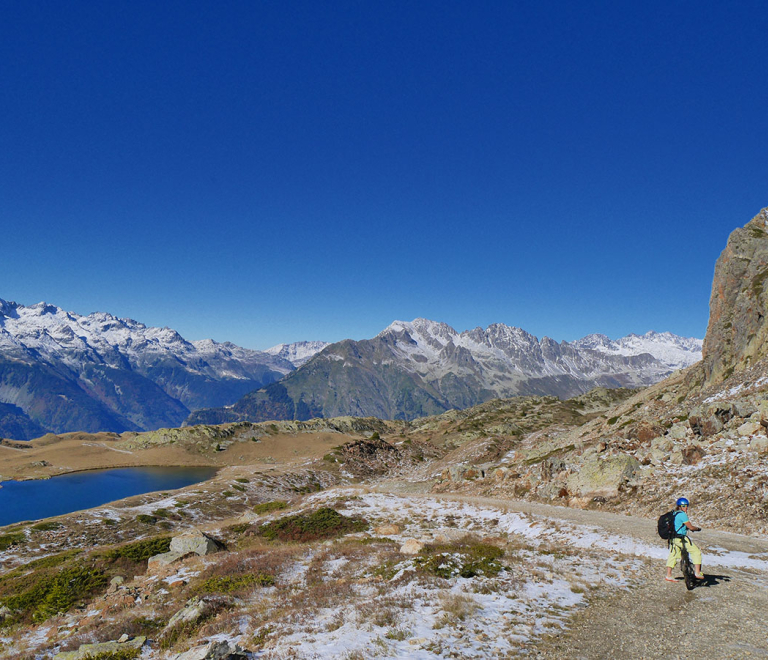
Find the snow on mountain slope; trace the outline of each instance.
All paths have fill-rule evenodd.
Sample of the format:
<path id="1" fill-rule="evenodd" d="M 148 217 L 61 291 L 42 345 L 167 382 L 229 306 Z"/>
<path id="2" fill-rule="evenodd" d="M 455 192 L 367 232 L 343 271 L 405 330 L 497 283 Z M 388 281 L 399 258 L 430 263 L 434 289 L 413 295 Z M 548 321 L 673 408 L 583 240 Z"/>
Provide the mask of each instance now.
<path id="1" fill-rule="evenodd" d="M 651 355 L 674 370 L 687 367 L 701 360 L 703 339 L 681 337 L 668 332 L 660 332 L 650 331 L 643 335 L 631 334 L 616 340 L 611 340 L 604 335 L 596 334 L 590 335 L 572 343 L 572 345 L 581 348 L 587 348 L 608 354 L 632 356 L 646 353 Z"/>
<path id="2" fill-rule="evenodd" d="M 393 356 L 400 359 L 414 372 L 439 376 L 446 373 L 484 372 L 488 378 L 513 381 L 520 378 L 568 375 L 578 378 L 594 378 L 601 375 L 626 374 L 629 384 L 642 385 L 657 380 L 673 371 L 690 365 L 701 359 L 701 340 L 679 337 L 668 332 L 660 333 L 652 331 L 640 336 L 634 334 L 613 341 L 603 335 L 591 335 L 573 342 L 557 342 L 545 336 L 542 340 L 519 328 L 498 324 L 459 333 L 447 324 L 416 318 L 413 322 L 395 321 L 378 335 L 376 339 L 390 339 Z"/>
<path id="3" fill-rule="evenodd" d="M 26 307 L 0 300 L 0 349 L 16 349 L 17 355 L 26 354 L 42 360 L 60 362 L 78 370 L 84 362 L 101 363 L 120 368 L 129 364 L 134 367 L 148 366 L 160 359 L 170 359 L 192 372 L 214 377 L 247 378 L 247 372 L 237 363 L 247 363 L 264 365 L 284 375 L 292 370 L 292 365 L 282 358 L 259 351 L 242 348 L 228 342 L 219 343 L 209 339 L 192 342 L 186 340 L 170 328 L 149 327 L 131 319 L 123 319 L 99 312 L 84 316 L 67 312 L 56 306 L 40 303 Z"/>
<path id="4" fill-rule="evenodd" d="M 0 402 L 17 406 L 32 422 L 55 432 L 79 430 L 145 430 L 179 425 L 193 409 L 231 404 L 246 393 L 280 379 L 295 369 L 290 362 L 278 356 L 212 340 L 188 341 L 171 328 L 148 327 L 139 322 L 100 312 L 82 316 L 45 303 L 28 306 L 0 300 Z"/>
<path id="5" fill-rule="evenodd" d="M 279 357 L 288 361 L 295 367 L 299 367 L 310 359 L 324 348 L 329 345 L 327 342 L 319 341 L 301 341 L 288 344 L 282 343 L 265 350 L 264 352 Z"/>

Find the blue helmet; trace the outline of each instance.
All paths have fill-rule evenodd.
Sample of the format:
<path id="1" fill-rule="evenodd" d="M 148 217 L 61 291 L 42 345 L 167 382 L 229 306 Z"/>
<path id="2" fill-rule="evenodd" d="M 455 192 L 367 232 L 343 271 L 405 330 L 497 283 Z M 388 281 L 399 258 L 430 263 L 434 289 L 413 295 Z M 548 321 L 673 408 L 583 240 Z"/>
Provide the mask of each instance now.
<path id="1" fill-rule="evenodd" d="M 679 498 L 678 498 L 676 502 L 676 506 L 688 506 L 689 504 L 689 500 L 683 497 Z"/>

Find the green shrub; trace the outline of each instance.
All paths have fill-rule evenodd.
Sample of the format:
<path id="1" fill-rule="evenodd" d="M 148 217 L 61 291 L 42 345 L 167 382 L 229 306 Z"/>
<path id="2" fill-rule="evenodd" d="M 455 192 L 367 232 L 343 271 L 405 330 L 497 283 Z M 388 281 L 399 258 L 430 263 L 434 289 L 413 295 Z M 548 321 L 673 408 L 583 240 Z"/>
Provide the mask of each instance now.
<path id="1" fill-rule="evenodd" d="M 50 579 L 36 581 L 25 591 L 4 600 L 5 606 L 12 610 L 19 610 L 23 613 L 31 613 L 32 621 L 41 622 L 60 612 L 66 612 L 77 602 L 87 598 L 106 586 L 107 579 L 103 571 L 87 566 L 73 566 L 62 569 Z"/>
<path id="2" fill-rule="evenodd" d="M 166 518 L 169 516 L 169 512 L 167 509 L 163 508 L 159 508 L 154 511 L 152 515 L 158 518 Z"/>
<path id="3" fill-rule="evenodd" d="M 235 480 L 236 482 L 245 484 L 246 483 L 250 483 L 250 480 L 246 478 L 236 478 Z"/>
<path id="4" fill-rule="evenodd" d="M 286 509 L 288 506 L 288 502 L 281 500 L 275 500 L 258 504 L 253 507 L 253 511 L 257 514 L 264 514 L 279 510 Z"/>
<path id="5" fill-rule="evenodd" d="M 15 532 L 0 536 L 0 551 L 4 551 L 11 547 L 15 546 L 20 545 L 26 542 L 26 537 L 24 533 L 20 532 Z"/>
<path id="6" fill-rule="evenodd" d="M 146 539 L 131 543 L 108 550 L 98 554 L 111 563 L 122 558 L 127 559 L 135 563 L 139 563 L 147 560 L 153 556 L 170 551 L 171 537 L 154 537 L 156 538 Z"/>
<path id="7" fill-rule="evenodd" d="M 58 529 L 62 527 L 61 523 L 53 521 L 47 521 L 39 523 L 32 526 L 32 529 L 36 531 L 50 531 Z"/>
<path id="8" fill-rule="evenodd" d="M 270 540 L 307 542 L 338 537 L 350 533 L 364 531 L 369 525 L 365 520 L 347 517 L 328 507 L 324 507 L 308 514 L 300 514 L 273 521 L 262 526 L 259 531 L 262 536 Z"/>
<path id="9" fill-rule="evenodd" d="M 234 494 L 232 491 L 226 490 L 222 492 L 222 496 L 225 498 L 228 498 L 234 495 Z"/>
<path id="10" fill-rule="evenodd" d="M 150 524 L 154 525 L 157 521 L 157 518 L 154 516 L 146 514 L 140 514 L 136 516 L 136 520 L 141 523 Z"/>
<path id="11" fill-rule="evenodd" d="M 272 586 L 276 580 L 272 575 L 261 573 L 257 574 L 250 574 L 212 577 L 207 579 L 197 587 L 197 592 L 209 594 L 215 593 L 220 594 L 231 594 L 244 591 L 256 586 Z"/>
<path id="12" fill-rule="evenodd" d="M 619 417 L 620 416 L 616 416 L 616 417 L 609 418 L 607 421 L 607 424 L 612 425 L 616 423 L 618 421 Z"/>
<path id="13" fill-rule="evenodd" d="M 231 487 L 236 490 L 240 492 L 245 492 L 246 490 L 247 489 L 243 486 L 238 484 L 232 484 Z"/>
<path id="14" fill-rule="evenodd" d="M 462 541 L 452 544 L 431 544 L 426 546 L 414 560 L 417 566 L 436 576 L 446 579 L 459 576 L 465 578 L 471 578 L 479 575 L 486 576 L 493 576 L 498 574 L 504 567 L 500 560 L 504 553 L 502 549 L 493 545 L 476 541 Z"/>

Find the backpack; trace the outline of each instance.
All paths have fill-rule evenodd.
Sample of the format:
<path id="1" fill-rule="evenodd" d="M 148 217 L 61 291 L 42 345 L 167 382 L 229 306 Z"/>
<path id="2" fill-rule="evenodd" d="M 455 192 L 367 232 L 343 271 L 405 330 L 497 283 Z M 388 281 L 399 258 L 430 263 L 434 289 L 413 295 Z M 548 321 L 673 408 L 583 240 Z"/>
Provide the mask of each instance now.
<path id="1" fill-rule="evenodd" d="M 672 510 L 659 517 L 658 521 L 658 533 L 661 538 L 667 540 L 675 538 L 677 535 L 675 525 L 675 517 L 676 511 Z"/>

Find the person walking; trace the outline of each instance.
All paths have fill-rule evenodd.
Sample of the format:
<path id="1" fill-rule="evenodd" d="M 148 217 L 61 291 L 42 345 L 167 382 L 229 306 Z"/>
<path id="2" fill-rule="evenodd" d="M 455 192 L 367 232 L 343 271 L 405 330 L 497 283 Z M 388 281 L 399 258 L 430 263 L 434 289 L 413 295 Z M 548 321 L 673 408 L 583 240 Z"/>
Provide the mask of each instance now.
<path id="1" fill-rule="evenodd" d="M 667 570 L 665 580 L 671 582 L 677 582 L 672 576 L 672 570 L 681 557 L 681 551 L 683 543 L 687 543 L 687 549 L 695 569 L 695 578 L 704 579 L 701 569 L 702 559 L 701 551 L 687 536 L 688 531 L 701 531 L 701 528 L 694 525 L 690 522 L 688 515 L 689 503 L 688 499 L 681 497 L 676 502 L 676 507 L 674 515 L 674 525 L 675 535 L 670 541 L 670 553 L 666 564 Z"/>

